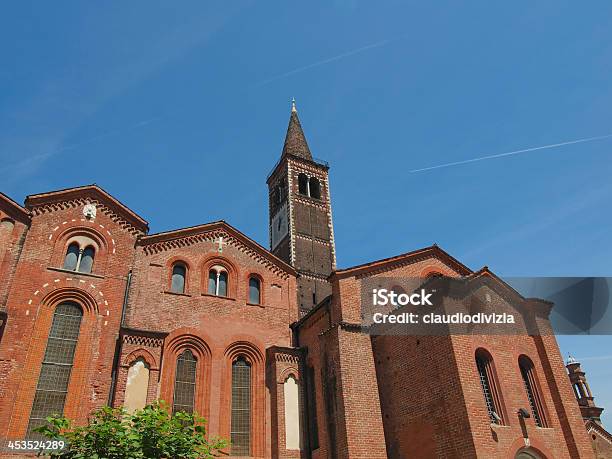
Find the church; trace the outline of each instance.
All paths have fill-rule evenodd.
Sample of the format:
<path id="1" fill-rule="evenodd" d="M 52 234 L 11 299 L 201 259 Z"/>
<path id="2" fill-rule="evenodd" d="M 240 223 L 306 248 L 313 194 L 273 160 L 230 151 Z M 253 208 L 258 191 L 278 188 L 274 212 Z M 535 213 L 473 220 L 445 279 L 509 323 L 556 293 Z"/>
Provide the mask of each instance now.
<path id="1" fill-rule="evenodd" d="M 132 412 L 156 400 L 164 400 L 172 410 L 195 412 L 207 418 L 209 434 L 229 439 L 228 456 L 246 458 L 369 459 L 448 458 L 596 458 L 590 434 L 598 430 L 598 443 L 612 443 L 600 423 L 585 420 L 602 412 L 577 402 L 592 403 L 592 393 L 581 392 L 583 373 L 573 370 L 575 381 L 570 380 L 554 334 L 411 336 L 372 335 L 363 330 L 360 305 L 362 281 L 379 277 L 444 277 L 489 280 L 495 302 L 510 296 L 527 308 L 549 311 L 552 303 L 519 295 L 486 267 L 474 271 L 436 245 L 349 268 L 337 268 L 328 164 L 312 155 L 293 103 L 283 149 L 266 182 L 269 192 L 269 248 L 262 246 L 223 220 L 151 234 L 146 220 L 100 186 L 92 185 L 28 195 L 23 206 L 0 193 L 0 439 L 34 439 L 34 429 L 54 412 L 85 423 L 91 411 L 104 405 L 121 406 Z M 25 457 L 3 447 L 0 457 Z M 550 329 L 549 322 L 537 322 L 539 329 Z"/>

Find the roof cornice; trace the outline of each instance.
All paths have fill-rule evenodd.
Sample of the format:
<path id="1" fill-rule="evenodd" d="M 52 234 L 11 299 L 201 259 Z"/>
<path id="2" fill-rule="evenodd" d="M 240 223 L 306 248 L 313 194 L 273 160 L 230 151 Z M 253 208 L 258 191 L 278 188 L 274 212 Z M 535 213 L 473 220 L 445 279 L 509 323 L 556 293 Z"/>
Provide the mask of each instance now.
<path id="1" fill-rule="evenodd" d="M 8 196 L 1 192 L 0 193 L 0 208 L 8 215 L 12 218 L 25 224 L 28 225 L 31 217 L 30 213 L 27 209 L 20 205 Z"/>
<path id="2" fill-rule="evenodd" d="M 25 203 L 26 208 L 30 210 L 34 215 L 53 208 L 53 205 L 60 204 L 66 202 L 76 202 L 85 199 L 89 199 L 97 202 L 105 206 L 138 232 L 146 234 L 148 231 L 148 222 L 141 217 L 113 196 L 97 185 L 93 184 L 84 186 L 76 187 L 27 196 Z"/>
<path id="3" fill-rule="evenodd" d="M 224 231 L 229 235 L 238 240 L 248 248 L 266 259 L 278 268 L 287 273 L 296 277 L 297 273 L 293 267 L 273 254 L 262 246 L 223 220 L 218 221 L 190 227 L 152 234 L 139 238 L 137 245 L 145 247 L 167 244 L 177 241 L 192 239 L 200 235 L 216 231 Z"/>
<path id="4" fill-rule="evenodd" d="M 399 255 L 335 271 L 329 277 L 330 280 L 341 279 L 348 277 L 392 269 L 392 268 L 422 259 L 431 257 L 438 258 L 446 262 L 460 274 L 466 276 L 473 273 L 469 268 L 436 245 L 409 252 Z"/>

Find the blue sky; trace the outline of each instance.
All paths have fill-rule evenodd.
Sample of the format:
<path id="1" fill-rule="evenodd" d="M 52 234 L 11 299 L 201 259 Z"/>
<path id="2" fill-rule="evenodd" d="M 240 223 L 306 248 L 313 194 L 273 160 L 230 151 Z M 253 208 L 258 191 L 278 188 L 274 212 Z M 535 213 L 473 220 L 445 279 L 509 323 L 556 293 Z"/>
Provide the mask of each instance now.
<path id="1" fill-rule="evenodd" d="M 224 219 L 267 246 L 266 176 L 280 154 L 289 114 L 289 100 L 296 97 L 301 120 L 314 155 L 330 161 L 334 218 L 339 265 L 344 267 L 437 243 L 475 270 L 485 264 L 502 276 L 611 275 L 612 138 L 415 173 L 418 168 L 612 133 L 612 4 L 608 2 L 424 2 L 251 2 L 58 2 L 23 2 L 6 5 L 0 18 L 0 189 L 20 202 L 27 194 L 97 182 L 149 221 L 153 232 Z M 612 337 L 559 337 L 562 350 L 581 358 L 598 402 L 612 411 Z"/>

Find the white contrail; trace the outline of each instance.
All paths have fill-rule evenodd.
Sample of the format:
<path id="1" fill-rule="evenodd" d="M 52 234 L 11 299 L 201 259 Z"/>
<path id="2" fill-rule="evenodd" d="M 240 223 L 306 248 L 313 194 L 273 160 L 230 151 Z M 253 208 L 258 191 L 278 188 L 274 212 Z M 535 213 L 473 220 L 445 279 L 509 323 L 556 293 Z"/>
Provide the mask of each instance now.
<path id="1" fill-rule="evenodd" d="M 431 170 L 475 162 L 484 160 L 497 158 L 514 155 L 539 150 L 554 148 L 573 144 L 582 143 L 605 139 L 612 137 L 612 134 L 608 134 L 599 136 L 579 139 L 570 141 L 529 148 L 491 155 L 465 160 L 447 163 L 423 168 L 411 170 L 410 172 L 413 173 Z"/>
<path id="2" fill-rule="evenodd" d="M 394 40 L 395 39 L 387 39 L 355 49 L 323 60 L 300 67 L 279 75 L 266 79 L 255 85 L 256 86 L 261 86 L 269 83 L 292 75 L 313 68 L 345 58 L 365 51 L 385 45 Z"/>

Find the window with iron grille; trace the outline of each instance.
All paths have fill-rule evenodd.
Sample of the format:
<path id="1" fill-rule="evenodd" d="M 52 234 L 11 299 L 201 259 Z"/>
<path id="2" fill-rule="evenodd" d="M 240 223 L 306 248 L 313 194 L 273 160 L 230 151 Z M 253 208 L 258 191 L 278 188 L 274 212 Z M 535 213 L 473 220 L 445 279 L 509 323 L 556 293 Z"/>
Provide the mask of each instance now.
<path id="1" fill-rule="evenodd" d="M 29 421 L 26 438 L 31 439 L 40 438 L 39 434 L 32 431 L 46 423 L 46 417 L 55 414 L 62 415 L 66 398 L 83 313 L 80 307 L 74 303 L 62 303 L 56 307 L 54 314 L 40 373 Z"/>
<path id="2" fill-rule="evenodd" d="M 251 444 L 251 366 L 245 359 L 239 358 L 232 364 L 232 392 L 231 415 L 231 445 L 232 455 L 243 456 L 250 456 Z"/>
<path id="3" fill-rule="evenodd" d="M 194 409 L 197 360 L 191 350 L 187 349 L 178 357 L 176 367 L 174 391 L 173 404 L 173 414 L 180 411 L 193 413 Z"/>
<path id="4" fill-rule="evenodd" d="M 545 427 L 543 416 L 539 408 L 540 401 L 535 382 L 535 377 L 533 363 L 526 357 L 524 356 L 519 359 L 519 365 L 526 392 L 535 424 L 540 427 Z"/>
<path id="5" fill-rule="evenodd" d="M 487 410 L 491 423 L 505 425 L 507 417 L 503 401 L 495 371 L 493 359 L 490 353 L 483 348 L 479 348 L 475 353 L 476 364 L 483 394 Z"/>

